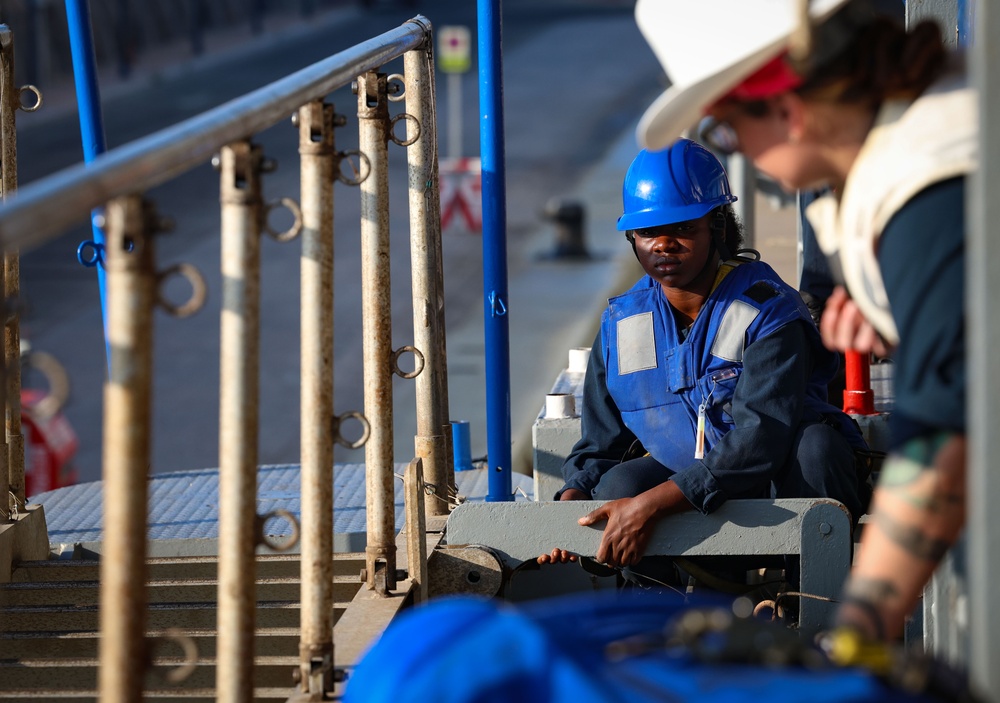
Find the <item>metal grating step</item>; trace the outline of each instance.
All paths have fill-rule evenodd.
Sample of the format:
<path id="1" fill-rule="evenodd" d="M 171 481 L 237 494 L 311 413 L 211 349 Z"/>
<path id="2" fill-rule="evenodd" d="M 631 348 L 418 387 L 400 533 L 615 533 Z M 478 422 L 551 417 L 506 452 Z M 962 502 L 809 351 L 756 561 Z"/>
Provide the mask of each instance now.
<path id="1" fill-rule="evenodd" d="M 74 659 L 97 658 L 100 636 L 98 632 L 67 632 L 34 631 L 30 632 L 0 632 L 0 649 L 6 657 L 15 654 L 20 659 L 43 658 L 48 657 Z M 255 653 L 259 656 L 297 656 L 299 644 L 299 628 L 272 628 L 258 629 L 255 636 Z M 185 635 L 193 640 L 201 657 L 214 657 L 216 653 L 216 634 L 214 629 L 186 630 Z M 166 644 L 156 650 L 167 654 L 171 645 Z M 146 637 L 157 636 L 158 632 L 149 630 Z"/>
<path id="2" fill-rule="evenodd" d="M 60 581 L 52 583 L 27 582 L 0 585 L 0 607 L 12 608 L 34 606 L 95 606 L 99 604 L 100 593 L 98 581 Z M 153 604 L 217 602 L 218 582 L 214 580 L 165 580 L 148 582 L 146 592 L 147 603 Z M 299 598 L 301 590 L 300 582 L 297 578 L 269 579 L 257 578 L 255 595 L 258 601 L 293 601 Z M 361 585 L 359 576 L 333 576 L 333 598 L 338 601 L 350 601 Z"/>
<path id="3" fill-rule="evenodd" d="M 0 678 L 5 688 L 26 690 L 44 681 L 44 687 L 51 691 L 78 690 L 95 690 L 97 685 L 98 659 L 62 659 L 46 658 L 13 662 L 0 658 Z M 298 656 L 265 657 L 257 655 L 254 662 L 254 684 L 258 687 L 294 687 L 292 673 L 299 665 Z M 215 659 L 201 658 L 187 679 L 178 684 L 176 688 L 209 688 L 215 686 L 216 672 Z M 184 663 L 181 657 L 157 657 L 146 677 L 146 686 L 167 687 L 164 676 Z"/>
<path id="4" fill-rule="evenodd" d="M 13 582 L 0 587 L 0 700 L 95 700 L 99 650 L 99 560 L 53 560 L 18 564 Z M 218 582 L 216 557 L 166 557 L 149 559 L 147 637 L 154 637 L 166 628 L 178 629 L 195 641 L 199 660 L 190 678 L 174 687 L 166 683 L 162 674 L 181 663 L 179 646 L 167 641 L 153 645 L 154 667 L 146 679 L 144 700 L 214 700 Z M 257 559 L 255 661 L 255 700 L 286 700 L 295 691 L 292 676 L 299 663 L 300 579 L 301 562 L 298 554 L 259 555 Z M 335 555 L 333 585 L 335 623 L 362 586 L 358 575 L 365 555 L 351 552 Z"/>
<path id="5" fill-rule="evenodd" d="M 34 582 L 77 581 L 99 580 L 100 561 L 95 560 L 52 559 L 54 560 L 19 562 L 12 572 L 12 583 Z M 217 577 L 218 566 L 216 556 L 206 557 L 188 557 L 152 558 L 147 560 L 147 578 L 151 580 L 178 579 L 213 579 Z M 300 573 L 300 559 L 298 554 L 285 555 L 258 555 L 256 562 L 257 578 L 297 578 Z M 347 552 L 334 554 L 334 573 L 338 575 L 357 575 L 365 565 L 365 553 Z"/>
<path id="6" fill-rule="evenodd" d="M 42 630 L 65 632 L 98 631 L 99 627 L 98 606 L 35 606 L 12 608 L 0 608 L 0 621 L 6 631 L 35 631 Z M 193 629 L 197 630 L 215 628 L 218 608 L 214 602 L 150 604 L 147 614 L 147 627 L 156 630 L 163 630 L 168 628 Z M 287 628 L 300 626 L 299 601 L 258 602 L 255 612 L 256 628 Z M 335 621 L 347 606 L 347 602 L 335 603 L 334 616 Z"/>

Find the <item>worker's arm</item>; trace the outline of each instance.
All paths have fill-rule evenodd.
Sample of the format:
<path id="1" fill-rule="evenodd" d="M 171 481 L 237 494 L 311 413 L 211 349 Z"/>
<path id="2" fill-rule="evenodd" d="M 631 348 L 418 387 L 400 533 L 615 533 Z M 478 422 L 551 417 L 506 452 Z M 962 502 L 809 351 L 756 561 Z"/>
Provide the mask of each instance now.
<path id="1" fill-rule="evenodd" d="M 966 439 L 964 435 L 939 433 L 935 436 L 910 440 L 900 453 L 890 455 L 883 467 L 873 501 L 870 519 L 864 530 L 855 563 L 845 587 L 837 617 L 837 625 L 850 627 L 873 639 L 894 640 L 901 636 L 905 618 L 913 612 L 924 586 L 947 551 L 957 540 L 965 521 L 966 483 Z"/>
<path id="2" fill-rule="evenodd" d="M 607 388 L 606 373 L 600 331 L 598 333 L 592 348 L 584 383 L 583 402 L 581 410 L 581 436 L 563 465 L 562 471 L 567 484 L 555 495 L 557 501 L 590 500 L 594 489 L 605 472 L 618 464 L 636 439 L 623 423 L 620 413 Z M 577 556 L 561 548 L 556 548 L 537 557 L 538 564 L 574 562 Z"/>
<path id="3" fill-rule="evenodd" d="M 606 471 L 621 462 L 622 458 L 636 440 L 634 435 L 625 425 L 607 387 L 606 372 L 600 331 L 593 345 L 585 378 L 581 412 L 581 436 L 563 465 L 562 472 L 566 482 L 564 488 L 557 494 L 556 499 L 590 499 L 592 491 Z"/>
<path id="4" fill-rule="evenodd" d="M 610 501 L 580 519 L 579 524 L 585 527 L 603 521 L 607 521 L 596 557 L 597 561 L 618 566 L 625 566 L 636 563 L 643 556 L 656 523 L 660 518 L 693 509 L 691 504 L 671 479 L 632 498 L 626 498 Z"/>

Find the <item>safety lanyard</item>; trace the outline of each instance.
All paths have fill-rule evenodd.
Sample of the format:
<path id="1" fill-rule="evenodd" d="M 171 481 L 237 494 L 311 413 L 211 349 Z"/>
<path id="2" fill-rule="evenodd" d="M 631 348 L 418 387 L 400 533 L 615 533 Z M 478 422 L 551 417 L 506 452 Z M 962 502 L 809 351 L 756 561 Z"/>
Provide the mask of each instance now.
<path id="1" fill-rule="evenodd" d="M 707 405 L 713 395 L 718 382 L 736 376 L 736 370 L 732 368 L 727 368 L 716 372 L 711 377 L 712 385 L 708 394 L 699 406 L 697 416 L 696 443 L 694 455 L 694 459 L 703 459 L 705 454 L 705 429 L 707 409 Z"/>

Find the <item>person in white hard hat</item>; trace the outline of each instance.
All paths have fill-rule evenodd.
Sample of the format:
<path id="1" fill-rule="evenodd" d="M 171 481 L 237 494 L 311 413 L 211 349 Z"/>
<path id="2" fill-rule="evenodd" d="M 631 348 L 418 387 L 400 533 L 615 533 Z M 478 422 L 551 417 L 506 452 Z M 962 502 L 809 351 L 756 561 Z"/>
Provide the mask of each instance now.
<path id="1" fill-rule="evenodd" d="M 964 179 L 976 167 L 977 131 L 975 94 L 966 84 L 960 58 L 945 51 L 938 26 L 925 22 L 907 31 L 858 0 L 713 0 L 637 0 L 637 21 L 673 84 L 645 113 L 638 128 L 638 140 L 647 149 L 661 149 L 704 117 L 702 140 L 722 152 L 740 151 L 788 190 L 828 187 L 831 193 L 812 204 L 807 212 L 823 248 L 847 285 L 836 290 L 825 308 L 820 327 L 828 347 L 894 354 L 895 410 L 890 419 L 890 453 L 883 468 L 859 554 L 845 588 L 836 623 L 877 639 L 896 639 L 937 564 L 957 538 L 965 521 L 965 364 L 963 290 Z"/>

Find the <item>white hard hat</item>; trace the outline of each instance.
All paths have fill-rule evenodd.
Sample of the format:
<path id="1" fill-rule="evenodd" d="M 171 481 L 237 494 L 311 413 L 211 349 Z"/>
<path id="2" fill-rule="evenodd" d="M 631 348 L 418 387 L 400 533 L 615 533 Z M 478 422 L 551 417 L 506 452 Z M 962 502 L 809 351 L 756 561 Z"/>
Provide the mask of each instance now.
<path id="1" fill-rule="evenodd" d="M 637 140 L 644 149 L 657 150 L 666 147 L 686 129 L 696 124 L 709 107 L 754 73 L 784 52 L 792 34 L 799 26 L 800 0 L 637 0 L 635 13 L 638 26 L 670 79 L 671 85 L 645 112 L 637 128 Z M 849 0 L 810 0 L 809 13 L 813 21 L 823 21 Z"/>

